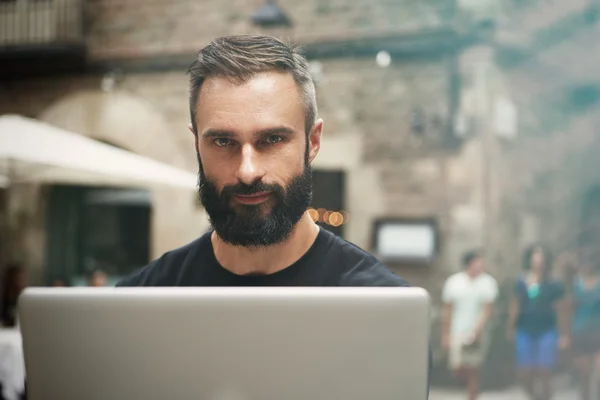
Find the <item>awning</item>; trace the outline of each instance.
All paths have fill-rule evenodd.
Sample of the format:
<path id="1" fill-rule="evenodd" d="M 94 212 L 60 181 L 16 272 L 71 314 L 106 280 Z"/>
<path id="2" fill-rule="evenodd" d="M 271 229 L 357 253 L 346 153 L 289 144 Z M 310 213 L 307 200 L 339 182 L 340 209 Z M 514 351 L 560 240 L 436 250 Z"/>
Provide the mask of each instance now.
<path id="1" fill-rule="evenodd" d="M 50 125 L 36 120 L 15 115 L 0 116 L 0 186 L 4 177 L 4 185 L 25 182 L 67 184 L 94 186 L 141 187 L 147 188 L 159 186 L 177 187 L 195 190 L 197 183 L 197 175 L 154 160 Z"/>

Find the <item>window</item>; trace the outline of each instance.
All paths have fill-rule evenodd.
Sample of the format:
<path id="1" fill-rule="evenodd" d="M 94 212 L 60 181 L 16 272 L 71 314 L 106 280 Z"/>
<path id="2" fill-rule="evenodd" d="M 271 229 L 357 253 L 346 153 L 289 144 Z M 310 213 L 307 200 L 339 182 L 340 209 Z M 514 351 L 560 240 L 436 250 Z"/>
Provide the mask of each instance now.
<path id="1" fill-rule="evenodd" d="M 344 232 L 344 225 L 347 221 L 349 217 L 344 209 L 345 203 L 345 173 L 342 171 L 318 170 L 313 170 L 313 201 L 309 212 L 318 225 L 342 237 Z"/>
<path id="2" fill-rule="evenodd" d="M 80 274 L 99 268 L 112 276 L 123 276 L 148 263 L 150 250 L 149 241 L 151 202 L 149 192 L 141 190 L 107 189 L 92 189 L 85 192 L 81 231 L 81 253 Z"/>
<path id="3" fill-rule="evenodd" d="M 427 264 L 432 262 L 435 258 L 437 254 L 438 242 L 438 234 L 436 224 L 433 219 L 413 219 L 392 218 L 375 221 L 373 235 L 373 245 L 374 253 L 383 260 L 403 263 L 416 264 Z"/>
<path id="4" fill-rule="evenodd" d="M 46 219 L 47 242 L 46 273 L 48 279 L 57 276 L 66 276 L 78 284 L 84 284 L 86 274 L 95 269 L 101 269 L 113 279 L 126 275 L 149 262 L 150 250 L 151 200 L 149 192 L 142 190 L 103 188 L 92 188 L 72 186 L 51 186 Z"/>

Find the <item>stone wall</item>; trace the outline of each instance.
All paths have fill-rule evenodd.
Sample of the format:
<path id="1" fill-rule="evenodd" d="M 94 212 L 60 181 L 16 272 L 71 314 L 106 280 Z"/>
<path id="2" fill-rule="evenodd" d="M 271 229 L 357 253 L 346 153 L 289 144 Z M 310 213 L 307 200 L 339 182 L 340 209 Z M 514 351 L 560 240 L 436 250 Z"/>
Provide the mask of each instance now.
<path id="1" fill-rule="evenodd" d="M 520 230 L 526 229 L 526 225 L 530 225 L 532 233 L 530 241 L 542 241 L 551 246 L 555 252 L 573 250 L 577 243 L 583 227 L 583 204 L 587 192 L 600 185 L 600 161 L 597 156 L 600 146 L 600 136 L 598 132 L 599 120 L 597 114 L 592 112 L 572 118 L 567 129 L 556 132 L 545 131 L 540 137 L 524 130 L 522 137 L 510 144 L 505 144 L 503 151 L 503 163 L 511 178 L 504 181 L 504 204 L 509 212 L 519 219 Z M 532 112 L 525 104 L 522 108 L 523 113 Z"/>
<path id="2" fill-rule="evenodd" d="M 417 61 L 393 60 L 389 68 L 379 68 L 373 59 L 342 59 L 322 62 L 324 81 L 317 88 L 320 113 L 325 120 L 325 135 L 344 137 L 349 133 L 356 134 L 361 138 L 361 161 L 357 168 L 370 178 L 357 184 L 357 189 L 349 194 L 349 202 L 360 202 L 364 205 L 351 210 L 351 225 L 348 238 L 369 250 L 374 218 L 382 217 L 433 217 L 438 219 L 442 238 L 442 256 L 436 264 L 427 268 L 420 268 L 392 265 L 395 269 L 416 284 L 437 288 L 439 280 L 458 267 L 454 254 L 461 251 L 448 252 L 456 245 L 448 241 L 454 228 L 450 211 L 469 198 L 477 177 L 469 173 L 469 164 L 458 160 L 475 155 L 468 151 L 450 155 L 442 149 L 440 141 L 445 131 L 448 105 L 449 76 L 445 60 Z M 426 127 L 422 130 L 414 129 L 413 114 L 416 110 L 421 113 Z"/>
<path id="3" fill-rule="evenodd" d="M 226 4 L 216 1 L 201 1 L 185 0 L 174 2 L 158 0 L 147 1 L 135 0 L 122 1 L 114 0 L 94 0 L 89 2 L 89 45 L 92 55 L 99 58 L 112 57 L 137 57 L 141 55 L 195 52 L 214 37 L 232 34 L 266 32 L 251 24 L 251 16 L 265 1 L 232 0 Z M 411 31 L 438 26 L 444 17 L 447 6 L 442 2 L 434 0 L 418 1 L 320 0 L 302 1 L 283 0 L 276 2 L 293 20 L 293 27 L 268 31 L 277 35 L 289 37 L 300 42 L 314 42 L 326 39 L 337 39 L 403 31 Z"/>
<path id="4" fill-rule="evenodd" d="M 600 58 L 588 52 L 590 47 L 596 41 L 600 31 L 597 15 L 598 5 L 595 1 L 579 0 L 571 2 L 535 2 L 513 14 L 513 18 L 502 20 L 496 37 L 498 46 L 499 78 L 513 100 L 519 115 L 518 135 L 510 140 L 498 140 L 497 154 L 504 176 L 499 183 L 502 194 L 496 214 L 497 225 L 503 228 L 504 236 L 497 244 L 498 249 L 507 248 L 519 252 L 525 246 L 537 240 L 548 244 L 555 253 L 574 250 L 584 226 L 583 205 L 586 193 L 600 184 L 600 173 L 597 154 L 600 143 L 599 93 L 596 72 L 600 66 Z M 512 270 L 520 268 L 516 258 Z M 600 226 L 591 226 L 592 230 L 600 232 Z M 510 57 L 511 52 L 522 56 Z M 504 45 L 512 51 L 504 52 Z"/>

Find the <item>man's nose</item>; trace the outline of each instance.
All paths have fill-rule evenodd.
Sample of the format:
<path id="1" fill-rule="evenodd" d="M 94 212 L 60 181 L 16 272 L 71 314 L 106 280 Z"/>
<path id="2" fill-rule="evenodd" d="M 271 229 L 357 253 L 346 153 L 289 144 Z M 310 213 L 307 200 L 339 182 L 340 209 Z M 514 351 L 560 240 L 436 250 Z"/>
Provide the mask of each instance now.
<path id="1" fill-rule="evenodd" d="M 236 178 L 240 181 L 248 185 L 252 184 L 261 179 L 264 175 L 264 170 L 260 162 L 259 155 L 251 145 L 244 145 L 241 150 L 241 158 L 239 166 L 237 170 L 237 174 Z"/>

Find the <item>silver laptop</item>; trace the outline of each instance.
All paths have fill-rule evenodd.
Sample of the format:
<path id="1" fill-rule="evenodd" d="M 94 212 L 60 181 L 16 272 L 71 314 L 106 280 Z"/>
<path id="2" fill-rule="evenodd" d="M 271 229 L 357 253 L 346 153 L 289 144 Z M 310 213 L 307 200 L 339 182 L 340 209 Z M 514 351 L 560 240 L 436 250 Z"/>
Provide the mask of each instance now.
<path id="1" fill-rule="evenodd" d="M 28 288 L 20 299 L 19 309 L 26 367 L 28 398 L 32 400 L 114 400 L 185 399 L 230 400 L 421 400 L 427 397 L 429 318 L 429 298 L 425 290 L 416 288 L 235 288 Z"/>

